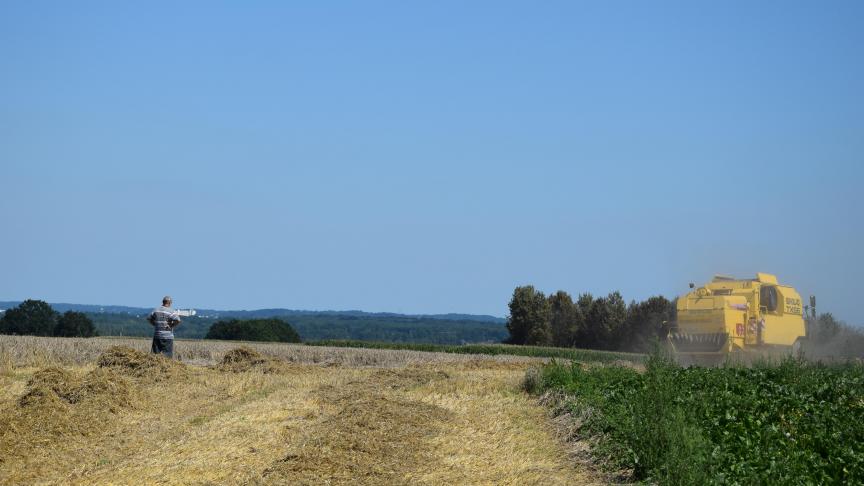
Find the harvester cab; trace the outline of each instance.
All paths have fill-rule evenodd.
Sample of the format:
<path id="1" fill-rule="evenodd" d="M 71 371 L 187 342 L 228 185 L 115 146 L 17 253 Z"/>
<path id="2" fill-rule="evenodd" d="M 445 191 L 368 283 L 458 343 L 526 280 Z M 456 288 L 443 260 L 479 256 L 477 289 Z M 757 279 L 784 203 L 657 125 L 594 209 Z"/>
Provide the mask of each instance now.
<path id="1" fill-rule="evenodd" d="M 737 279 L 717 274 L 710 283 L 697 288 L 692 283 L 690 292 L 677 299 L 677 321 L 673 324 L 669 336 L 669 343 L 676 356 L 683 362 L 706 364 L 715 364 L 723 361 L 731 355 L 742 355 L 746 352 L 773 355 L 792 352 L 802 341 L 806 334 L 801 297 L 793 287 L 779 284 L 775 276 L 758 272 L 755 279 Z"/>

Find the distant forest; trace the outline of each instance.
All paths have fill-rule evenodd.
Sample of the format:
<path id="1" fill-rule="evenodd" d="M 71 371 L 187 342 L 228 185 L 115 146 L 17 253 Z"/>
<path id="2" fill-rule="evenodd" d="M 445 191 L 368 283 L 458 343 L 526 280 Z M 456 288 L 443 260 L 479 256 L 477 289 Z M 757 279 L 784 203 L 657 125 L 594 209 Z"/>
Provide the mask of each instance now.
<path id="1" fill-rule="evenodd" d="M 448 344 L 483 343 L 497 343 L 507 338 L 508 332 L 504 320 L 492 320 L 444 319 L 437 317 L 416 317 L 375 314 L 356 315 L 341 313 L 298 314 L 273 316 L 287 321 L 297 332 L 303 341 L 324 340 L 354 340 L 413 343 Z M 152 328 L 142 315 L 138 316 L 122 313 L 92 313 L 87 313 L 99 334 L 105 336 L 152 336 Z M 183 317 L 183 323 L 174 331 L 177 338 L 203 339 L 212 324 L 227 317 L 196 317 Z M 259 315 L 249 312 L 241 316 L 247 318 Z"/>

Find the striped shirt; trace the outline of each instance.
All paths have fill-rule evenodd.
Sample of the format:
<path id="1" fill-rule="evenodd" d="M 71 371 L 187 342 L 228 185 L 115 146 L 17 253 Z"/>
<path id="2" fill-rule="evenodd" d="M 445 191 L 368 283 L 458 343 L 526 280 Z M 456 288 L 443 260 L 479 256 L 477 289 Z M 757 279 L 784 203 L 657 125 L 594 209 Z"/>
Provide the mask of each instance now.
<path id="1" fill-rule="evenodd" d="M 169 307 L 161 306 L 152 311 L 148 317 L 148 321 L 154 326 L 154 337 L 164 339 L 174 339 L 173 328 L 180 324 L 180 320 L 176 311 Z"/>

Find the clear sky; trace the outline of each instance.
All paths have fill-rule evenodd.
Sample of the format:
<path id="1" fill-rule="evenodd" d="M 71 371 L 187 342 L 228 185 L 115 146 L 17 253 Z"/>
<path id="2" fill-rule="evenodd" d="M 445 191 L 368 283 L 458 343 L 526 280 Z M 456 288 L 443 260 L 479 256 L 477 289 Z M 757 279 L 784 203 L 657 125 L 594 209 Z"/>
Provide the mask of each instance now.
<path id="1" fill-rule="evenodd" d="M 274 307 L 426 313 L 465 312 L 504 316 L 514 286 L 531 283 L 543 291 L 604 294 L 618 288 L 627 300 L 680 293 L 720 272 L 749 278 L 759 271 L 774 273 L 849 323 L 864 324 L 864 195 L 864 1 L 721 1 L 652 2 L 603 0 L 594 2 L 101 2 L 1 2 L 0 13 L 0 300 L 35 298 L 56 302 L 151 306 L 168 292 L 178 306 L 225 309 Z"/>

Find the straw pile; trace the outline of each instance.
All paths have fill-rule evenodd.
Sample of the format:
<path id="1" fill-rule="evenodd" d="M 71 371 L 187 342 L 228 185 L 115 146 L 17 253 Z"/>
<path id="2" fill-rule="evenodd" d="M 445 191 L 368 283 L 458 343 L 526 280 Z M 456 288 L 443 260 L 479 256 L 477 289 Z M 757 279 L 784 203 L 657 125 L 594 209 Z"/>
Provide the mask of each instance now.
<path id="1" fill-rule="evenodd" d="M 251 348 L 242 345 L 241 347 L 230 350 L 224 356 L 221 362 L 217 367 L 220 371 L 239 373 L 253 371 L 267 374 L 274 373 L 281 373 L 290 369 L 289 364 L 285 361 L 265 356 Z"/>
<path id="2" fill-rule="evenodd" d="M 0 412 L 0 456 L 9 458 L 24 455 L 38 455 L 45 445 L 71 438 L 87 437 L 100 434 L 111 421 L 113 416 L 133 406 L 133 388 L 126 378 L 110 370 L 96 369 L 82 376 L 56 367 L 48 367 L 35 373 L 28 382 L 26 391 L 18 400 L 10 403 Z"/>
<path id="3" fill-rule="evenodd" d="M 18 401 L 18 406 L 26 408 L 39 407 L 44 405 L 53 406 L 65 404 L 74 405 L 90 402 L 99 402 L 95 405 L 107 407 L 111 412 L 116 412 L 121 408 L 132 406 L 132 389 L 127 379 L 109 370 L 96 369 L 87 374 L 83 378 L 57 367 L 48 367 L 35 373 L 28 383 L 28 390 Z"/>
<path id="4" fill-rule="evenodd" d="M 115 371 L 123 375 L 132 377 L 145 382 L 156 382 L 185 376 L 188 372 L 187 366 L 179 361 L 168 359 L 161 355 L 146 353 L 133 349 L 127 346 L 114 346 L 105 351 L 97 360 L 97 367 Z"/>

